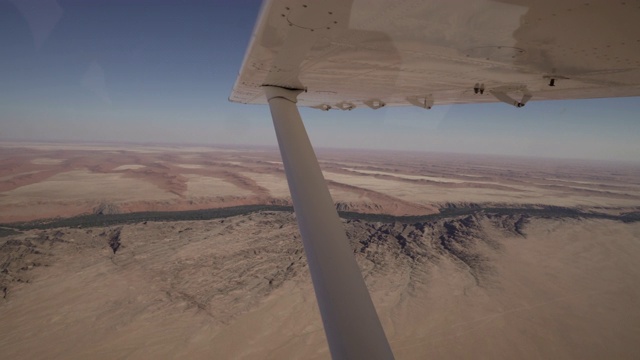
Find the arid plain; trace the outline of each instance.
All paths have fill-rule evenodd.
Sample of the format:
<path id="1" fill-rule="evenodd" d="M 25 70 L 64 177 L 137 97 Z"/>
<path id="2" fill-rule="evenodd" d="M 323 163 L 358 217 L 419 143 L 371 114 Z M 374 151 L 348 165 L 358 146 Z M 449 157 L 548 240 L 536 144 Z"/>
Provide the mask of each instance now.
<path id="1" fill-rule="evenodd" d="M 83 145 L 3 143 L 0 148 L 0 223 L 79 215 L 84 213 L 185 210 L 224 207 L 253 204 L 287 204 L 291 201 L 279 154 L 276 149 L 257 149 L 123 145 Z M 529 204 L 577 207 L 588 209 L 626 209 L 640 206 L 640 168 L 606 163 L 463 155 L 321 150 L 318 155 L 331 192 L 339 209 L 367 213 L 385 213 L 395 215 L 416 215 L 434 213 L 447 204 Z"/>
<path id="2" fill-rule="evenodd" d="M 176 211 L 254 205 L 288 205 L 291 201 L 277 149 L 258 148 L 151 146 L 120 144 L 36 144 L 0 142 L 0 225 L 7 232 L 0 237 L 0 357 L 17 359 L 154 358 L 324 359 L 329 357 L 293 213 L 286 211 L 263 211 L 201 221 L 154 221 L 119 224 L 107 227 L 19 228 L 9 223 L 91 214 L 99 217 L 145 211 Z M 608 358 L 635 359 L 640 353 L 640 266 L 640 222 L 628 215 L 640 212 L 640 166 L 632 164 L 469 155 L 320 150 L 317 154 L 338 209 L 363 215 L 343 222 L 397 359 L 449 358 L 466 359 Z M 372 221 L 367 215 L 394 215 L 396 220 Z M 436 216 L 458 208 L 465 212 Z"/>

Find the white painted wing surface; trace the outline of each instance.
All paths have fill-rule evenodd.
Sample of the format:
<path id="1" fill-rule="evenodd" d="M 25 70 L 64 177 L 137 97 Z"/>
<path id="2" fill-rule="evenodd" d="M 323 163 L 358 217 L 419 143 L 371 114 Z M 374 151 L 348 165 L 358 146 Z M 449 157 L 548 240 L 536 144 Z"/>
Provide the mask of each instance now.
<path id="1" fill-rule="evenodd" d="M 266 104 L 262 84 L 308 90 L 298 97 L 298 105 L 325 109 L 409 105 L 428 107 L 434 104 L 473 103 L 529 99 L 534 100 L 640 96 L 640 1 L 594 0 L 473 0 L 266 0 L 263 6 L 240 72 L 230 98 L 232 102 Z"/>

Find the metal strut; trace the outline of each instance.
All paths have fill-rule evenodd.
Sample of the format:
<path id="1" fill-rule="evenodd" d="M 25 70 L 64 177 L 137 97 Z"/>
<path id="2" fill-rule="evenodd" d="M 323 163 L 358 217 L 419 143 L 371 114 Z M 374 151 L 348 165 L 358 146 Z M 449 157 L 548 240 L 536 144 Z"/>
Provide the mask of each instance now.
<path id="1" fill-rule="evenodd" d="M 292 90 L 271 86 L 264 86 L 270 108 L 297 220 L 301 235 L 330 351 L 333 359 L 393 359 L 393 355 L 343 228 L 296 105 L 297 95 L 303 90 Z"/>

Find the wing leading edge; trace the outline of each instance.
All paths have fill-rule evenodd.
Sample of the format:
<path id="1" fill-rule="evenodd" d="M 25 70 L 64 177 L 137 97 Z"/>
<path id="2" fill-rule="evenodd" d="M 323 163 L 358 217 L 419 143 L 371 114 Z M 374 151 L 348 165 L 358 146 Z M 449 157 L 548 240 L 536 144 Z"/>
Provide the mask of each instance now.
<path id="1" fill-rule="evenodd" d="M 264 4 L 238 77 L 230 98 L 233 102 L 265 104 L 263 85 L 307 90 L 298 97 L 298 105 L 327 110 L 332 108 L 346 110 L 358 107 L 379 108 L 385 106 L 413 105 L 428 108 L 434 105 L 460 103 L 507 102 L 520 107 L 529 99 L 538 100 L 640 96 L 640 1 L 615 2 L 610 0 L 573 1 L 537 0 L 485 0 L 472 2 L 452 0 L 324 0 L 267 0 Z"/>

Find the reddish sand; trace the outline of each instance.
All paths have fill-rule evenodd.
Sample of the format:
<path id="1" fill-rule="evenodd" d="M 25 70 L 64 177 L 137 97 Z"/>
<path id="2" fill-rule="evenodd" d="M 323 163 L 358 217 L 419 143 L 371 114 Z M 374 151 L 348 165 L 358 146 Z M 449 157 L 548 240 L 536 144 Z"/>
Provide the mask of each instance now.
<path id="1" fill-rule="evenodd" d="M 124 145 L 109 145 L 0 143 L 0 223 L 56 217 L 65 217 L 101 211 L 116 212 L 185 210 L 256 204 L 289 204 L 290 200 L 279 154 L 275 149 L 258 149 L 171 147 Z M 538 204 L 601 209 L 631 209 L 640 206 L 640 168 L 622 164 L 461 155 L 340 151 L 319 151 L 321 164 L 336 204 L 340 210 L 398 215 L 429 214 L 450 203 Z"/>

